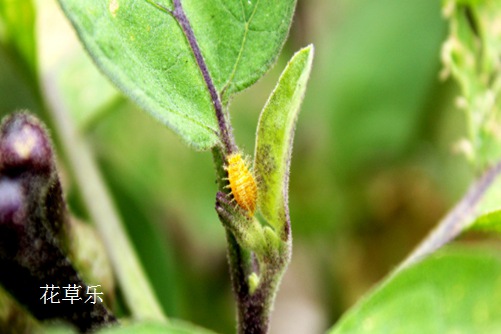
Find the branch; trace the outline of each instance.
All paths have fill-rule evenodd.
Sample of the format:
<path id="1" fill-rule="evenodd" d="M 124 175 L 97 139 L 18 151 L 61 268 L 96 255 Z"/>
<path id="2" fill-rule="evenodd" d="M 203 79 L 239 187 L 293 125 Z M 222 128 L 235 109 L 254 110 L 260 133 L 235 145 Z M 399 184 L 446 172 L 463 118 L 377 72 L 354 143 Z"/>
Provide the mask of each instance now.
<path id="1" fill-rule="evenodd" d="M 414 250 L 397 268 L 392 274 L 392 276 L 404 269 L 432 253 L 456 237 L 473 222 L 478 213 L 476 211 L 480 202 L 489 188 L 490 188 L 501 172 L 501 160 L 485 172 L 469 189 L 465 195 L 461 200 L 439 223 L 419 245 Z"/>

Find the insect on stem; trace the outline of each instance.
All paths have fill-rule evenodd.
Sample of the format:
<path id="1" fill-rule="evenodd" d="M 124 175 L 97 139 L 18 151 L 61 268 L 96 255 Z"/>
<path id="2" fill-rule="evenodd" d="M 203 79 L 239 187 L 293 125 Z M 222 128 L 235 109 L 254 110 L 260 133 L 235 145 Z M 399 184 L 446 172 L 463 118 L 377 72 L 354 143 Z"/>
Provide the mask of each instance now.
<path id="1" fill-rule="evenodd" d="M 249 217 L 253 217 L 257 204 L 257 185 L 254 177 L 248 167 L 246 162 L 240 153 L 235 153 L 228 156 L 226 169 L 228 173 L 229 188 L 230 188 L 234 199 L 237 203 L 246 213 Z"/>

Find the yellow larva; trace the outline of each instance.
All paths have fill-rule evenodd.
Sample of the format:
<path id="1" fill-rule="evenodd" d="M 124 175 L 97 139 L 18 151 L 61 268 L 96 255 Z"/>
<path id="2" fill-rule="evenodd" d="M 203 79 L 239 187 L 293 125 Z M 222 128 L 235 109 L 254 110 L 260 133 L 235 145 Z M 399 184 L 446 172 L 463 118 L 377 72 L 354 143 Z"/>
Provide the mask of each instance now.
<path id="1" fill-rule="evenodd" d="M 228 156 L 226 169 L 228 173 L 229 186 L 232 194 L 235 200 L 240 207 L 248 212 L 251 217 L 254 214 L 257 202 L 257 187 L 256 182 L 245 161 L 242 157 L 240 153 L 235 153 Z"/>

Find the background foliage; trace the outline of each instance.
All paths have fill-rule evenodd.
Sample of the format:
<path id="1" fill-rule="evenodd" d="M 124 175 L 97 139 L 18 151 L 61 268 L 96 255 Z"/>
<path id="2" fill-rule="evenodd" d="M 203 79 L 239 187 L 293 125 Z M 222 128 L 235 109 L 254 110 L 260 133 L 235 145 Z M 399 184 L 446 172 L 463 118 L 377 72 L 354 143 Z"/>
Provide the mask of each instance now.
<path id="1" fill-rule="evenodd" d="M 316 59 L 297 129 L 291 170 L 290 203 L 294 242 L 292 262 L 280 290 L 272 321 L 272 333 L 313 333 L 326 331 L 346 309 L 403 258 L 461 195 L 473 176 L 463 157 L 454 153 L 453 146 L 465 132 L 464 116 L 453 106 L 457 88 L 452 82 L 440 82 L 440 47 L 446 36 L 446 23 L 441 17 L 440 3 L 435 0 L 404 2 L 397 0 L 299 0 L 290 38 L 275 68 L 263 79 L 232 102 L 232 120 L 237 140 L 246 152 L 252 152 L 258 114 L 292 51 L 312 42 L 316 47 Z M 36 2 L 36 23 L 31 23 L 30 17 L 22 18 L 26 25 L 35 24 L 39 63 L 28 66 L 34 71 L 25 74 L 12 51 L 10 34 L 25 36 L 20 49 L 31 55 L 30 37 L 23 32 L 8 32 L 0 26 L 1 45 L 0 50 L 0 112 L 4 114 L 18 108 L 27 108 L 44 115 L 42 105 L 31 80 L 38 65 L 42 73 L 56 76 L 78 124 L 92 145 L 114 199 L 162 304 L 169 316 L 184 319 L 221 333 L 234 331 L 234 313 L 226 262 L 224 233 L 214 210 L 215 178 L 210 153 L 194 153 L 175 135 L 118 93 L 97 71 L 82 49 L 55 1 L 40 1 Z M 66 187 L 73 211 L 82 219 L 88 217 L 72 184 L 69 180 Z M 471 235 L 462 241 L 464 247 L 474 247 L 480 237 Z"/>

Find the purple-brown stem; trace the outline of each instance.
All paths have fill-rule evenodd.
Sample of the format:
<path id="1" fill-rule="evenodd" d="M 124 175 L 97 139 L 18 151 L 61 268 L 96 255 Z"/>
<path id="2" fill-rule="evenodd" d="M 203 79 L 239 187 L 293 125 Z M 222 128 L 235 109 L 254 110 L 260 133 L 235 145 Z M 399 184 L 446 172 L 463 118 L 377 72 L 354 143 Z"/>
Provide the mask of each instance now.
<path id="1" fill-rule="evenodd" d="M 268 332 L 271 310 L 278 284 L 289 262 L 291 253 L 291 242 L 290 238 L 284 241 L 285 249 L 262 253 L 259 261 L 256 254 L 246 249 L 242 248 L 237 240 L 238 232 L 239 227 L 233 224 L 240 225 L 232 208 L 232 204 L 224 193 L 218 192 L 216 196 L 216 210 L 222 223 L 227 229 L 228 255 L 232 283 L 237 305 L 238 328 L 237 333 L 242 334 L 264 334 Z M 253 273 L 259 275 L 260 281 L 255 291 L 251 291 L 249 276 Z"/>
<path id="2" fill-rule="evenodd" d="M 459 235 L 475 218 L 477 214 L 476 210 L 488 189 L 490 188 L 501 173 L 501 160 L 485 172 L 468 190 L 464 196 L 459 202 L 438 224 L 429 234 L 402 263 L 397 268 L 392 275 L 397 273 L 414 263 L 419 261 L 426 256 L 432 253 Z"/>
<path id="3" fill-rule="evenodd" d="M 237 151 L 237 149 L 229 122 L 225 116 L 220 98 L 212 79 L 188 19 L 184 11 L 180 0 L 173 0 L 173 10 L 147 0 L 158 8 L 172 15 L 182 29 L 189 44 L 210 94 L 218 122 L 219 134 L 223 147 L 213 149 L 214 160 L 218 171 L 219 191 L 216 197 L 216 210 L 227 232 L 229 266 L 233 289 L 236 297 L 238 321 L 238 334 L 264 334 L 268 332 L 271 309 L 275 296 L 277 285 L 290 259 L 290 225 L 287 221 L 285 231 L 288 256 L 273 256 L 263 259 L 258 264 L 254 254 L 250 251 L 241 247 L 234 235 L 228 227 L 234 218 L 231 213 L 226 211 L 223 204 L 226 200 L 226 192 L 224 186 L 224 166 L 226 156 Z M 260 275 L 260 281 L 255 291 L 251 292 L 248 278 L 253 271 Z M 288 211 L 284 217 L 288 220 Z"/>

